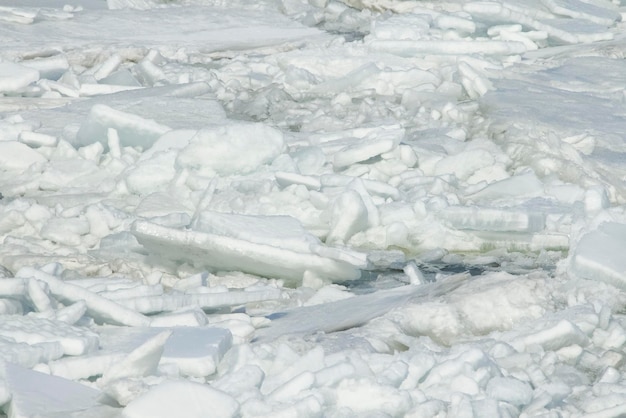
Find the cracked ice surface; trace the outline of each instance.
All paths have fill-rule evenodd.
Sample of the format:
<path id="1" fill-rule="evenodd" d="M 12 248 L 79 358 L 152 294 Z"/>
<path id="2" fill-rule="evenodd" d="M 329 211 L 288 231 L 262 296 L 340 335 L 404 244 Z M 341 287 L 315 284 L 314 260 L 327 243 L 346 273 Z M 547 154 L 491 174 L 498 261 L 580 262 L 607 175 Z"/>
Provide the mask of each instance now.
<path id="1" fill-rule="evenodd" d="M 0 408 L 7 417 L 206 417 L 354 417 L 619 417 L 625 414 L 626 274 L 626 182 L 625 42 L 623 18 L 626 8 L 619 0 L 558 0 L 417 2 L 389 0 L 107 0 L 0 0 Z"/>

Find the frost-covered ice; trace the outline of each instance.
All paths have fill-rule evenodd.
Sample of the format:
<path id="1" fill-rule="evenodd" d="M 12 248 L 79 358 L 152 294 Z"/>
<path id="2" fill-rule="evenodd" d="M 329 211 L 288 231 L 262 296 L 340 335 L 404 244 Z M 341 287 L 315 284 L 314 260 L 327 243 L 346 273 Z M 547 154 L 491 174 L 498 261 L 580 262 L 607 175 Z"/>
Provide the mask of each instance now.
<path id="1" fill-rule="evenodd" d="M 626 273 L 626 187 L 625 4 L 618 0 L 557 0 L 412 2 L 389 0 L 280 0 L 219 2 L 204 0 L 0 0 L 0 406 L 7 417 L 261 417 L 617 417 L 625 415 Z"/>

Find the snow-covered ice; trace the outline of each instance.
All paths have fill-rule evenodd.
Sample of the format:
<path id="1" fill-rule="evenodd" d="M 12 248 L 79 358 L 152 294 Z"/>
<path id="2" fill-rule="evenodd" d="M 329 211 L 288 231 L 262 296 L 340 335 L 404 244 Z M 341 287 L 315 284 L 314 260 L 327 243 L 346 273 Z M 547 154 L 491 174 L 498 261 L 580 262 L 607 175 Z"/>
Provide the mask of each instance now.
<path id="1" fill-rule="evenodd" d="M 626 412 L 626 341 L 626 220 L 625 3 L 619 0 L 509 0 L 425 2 L 386 0 L 167 0 L 0 0 L 0 375 L 0 414 L 9 417 L 365 417 L 620 417 Z"/>

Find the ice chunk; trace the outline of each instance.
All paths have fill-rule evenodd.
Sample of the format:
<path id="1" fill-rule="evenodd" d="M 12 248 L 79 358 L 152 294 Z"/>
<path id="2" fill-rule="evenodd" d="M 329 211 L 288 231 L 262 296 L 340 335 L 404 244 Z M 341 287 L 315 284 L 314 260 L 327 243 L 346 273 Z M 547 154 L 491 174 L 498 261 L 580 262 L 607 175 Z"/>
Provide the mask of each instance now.
<path id="1" fill-rule="evenodd" d="M 0 167 L 4 170 L 9 169 L 22 171 L 36 163 L 42 163 L 48 161 L 45 157 L 35 150 L 24 144 L 19 142 L 9 141 L 0 141 Z"/>
<path id="2" fill-rule="evenodd" d="M 119 362 L 115 363 L 108 369 L 104 373 L 100 382 L 102 385 L 106 385 L 118 379 L 130 377 L 141 377 L 150 375 L 155 373 L 163 352 L 166 341 L 170 338 L 172 331 L 167 331 L 161 332 L 150 338 L 138 347 L 133 350 Z"/>
<path id="3" fill-rule="evenodd" d="M 358 162 L 362 162 L 379 155 L 393 150 L 398 146 L 400 138 L 393 133 L 386 137 L 381 135 L 381 137 L 356 140 L 335 153 L 333 159 L 333 165 L 337 168 L 347 167 Z"/>
<path id="4" fill-rule="evenodd" d="M 5 376 L 8 389 L 11 394 L 8 416 L 18 418 L 41 416 L 58 418 L 72 416 L 72 413 L 88 410 L 93 408 L 108 409 L 113 413 L 114 409 L 103 405 L 99 400 L 102 394 L 99 390 L 62 378 L 27 369 L 11 363 L 5 363 Z"/>
<path id="5" fill-rule="evenodd" d="M 122 86 L 137 87 L 141 87 L 141 85 L 129 70 L 124 69 L 120 69 L 103 78 L 99 82 L 100 84 L 104 84 Z"/>
<path id="6" fill-rule="evenodd" d="M 75 327 L 60 321 L 52 320 L 30 316 L 5 316 L 0 324 L 0 336 L 12 339 L 17 342 L 24 342 L 29 344 L 33 344 L 49 342 L 58 343 L 61 347 L 64 353 L 68 355 L 82 355 L 95 350 L 98 345 L 98 336 L 89 330 L 84 328 Z"/>
<path id="7" fill-rule="evenodd" d="M 492 201 L 500 198 L 504 198 L 516 196 L 540 196 L 544 194 L 544 185 L 534 172 L 530 171 L 497 181 L 490 184 L 478 191 L 470 194 L 467 197 L 473 200 L 479 200 Z"/>
<path id="8" fill-rule="evenodd" d="M 186 147 L 194 136 L 197 134 L 197 130 L 187 129 L 176 129 L 167 132 L 160 137 L 153 145 L 141 155 L 140 160 L 145 160 L 150 158 L 157 153 L 162 152 L 166 152 L 172 150 L 177 151 Z"/>
<path id="9" fill-rule="evenodd" d="M 0 299 L 0 315 L 4 315 L 23 314 L 24 308 L 21 302 L 17 300 L 11 299 Z"/>
<path id="10" fill-rule="evenodd" d="M 368 228 L 369 225 L 368 212 L 367 208 L 359 193 L 353 190 L 348 190 L 340 195 L 334 202 L 332 207 L 330 228 L 325 242 L 332 244 L 337 242 L 344 243 L 355 234 Z"/>
<path id="11" fill-rule="evenodd" d="M 29 131 L 22 131 L 19 135 L 19 141 L 34 148 L 44 146 L 56 146 L 58 142 L 57 138 L 53 136 L 45 134 Z"/>
<path id="12" fill-rule="evenodd" d="M 533 397 L 533 391 L 531 387 L 528 383 L 519 380 L 512 377 L 493 377 L 487 385 L 486 391 L 489 396 L 501 401 L 507 402 L 519 407 L 522 407 L 530 403 Z"/>
<path id="13" fill-rule="evenodd" d="M 173 312 L 168 314 L 164 314 L 151 317 L 151 326 L 156 327 L 193 326 L 203 326 L 207 324 L 207 318 L 205 313 L 199 308 L 186 309 Z"/>
<path id="14" fill-rule="evenodd" d="M 124 360 L 126 356 L 127 352 L 108 352 L 104 353 L 99 352 L 77 357 L 65 357 L 49 362 L 48 364 L 51 374 L 71 380 L 87 379 L 91 377 L 100 376 L 114 365 Z"/>
<path id="15" fill-rule="evenodd" d="M 174 260 L 184 260 L 216 270 L 238 271 L 265 276 L 285 279 L 293 284 L 301 281 L 305 271 L 312 271 L 331 280 L 343 281 L 360 277 L 359 267 L 343 261 L 331 259 L 311 252 L 305 252 L 254 242 L 231 236 L 188 230 L 180 230 L 166 227 L 143 221 L 136 221 L 131 228 L 140 243 L 150 250 Z M 240 235 L 246 232 L 239 230 Z"/>
<path id="16" fill-rule="evenodd" d="M 373 20 L 371 27 L 371 36 L 377 39 L 384 39 L 419 40 L 424 38 L 428 34 L 432 18 L 425 14 L 406 13 L 408 14 L 393 15 L 389 18 L 384 20 Z"/>
<path id="17" fill-rule="evenodd" d="M 444 157 L 436 163 L 434 172 L 436 175 L 453 174 L 460 180 L 465 180 L 478 170 L 484 167 L 493 166 L 495 163 L 495 159 L 492 153 L 487 150 L 478 148 L 478 149 L 467 150 L 460 153 Z"/>
<path id="18" fill-rule="evenodd" d="M 108 147 L 107 130 L 111 128 L 115 129 L 119 136 L 121 146 L 136 146 L 146 149 L 150 147 L 166 132 L 170 130 L 170 128 L 153 120 L 146 119 L 138 115 L 120 111 L 103 104 L 96 104 L 91 109 L 86 121 L 82 123 L 76 137 L 78 146 L 85 146 L 95 142 L 99 142 Z"/>
<path id="19" fill-rule="evenodd" d="M 132 326 L 146 326 L 150 324 L 150 319 L 115 302 L 105 298 L 97 294 L 71 283 L 66 282 L 54 276 L 32 268 L 26 267 L 19 270 L 15 276 L 25 278 L 35 278 L 46 283 L 49 287 L 52 294 L 62 301 L 71 302 L 75 302 L 84 301 L 88 311 L 96 320 Z"/>
<path id="20" fill-rule="evenodd" d="M 0 296 L 3 297 L 9 296 L 10 297 L 17 297 L 22 296 L 26 293 L 27 285 L 26 281 L 22 278 L 8 278 L 2 277 L 0 280 Z"/>
<path id="21" fill-rule="evenodd" d="M 345 379 L 338 384 L 337 391 L 337 406 L 340 408 L 350 408 L 356 415 L 367 416 L 369 412 L 381 412 L 389 416 L 403 416 L 408 410 L 412 404 L 410 395 L 408 391 L 402 391 L 390 386 L 381 385 L 369 379 Z"/>
<path id="22" fill-rule="evenodd" d="M 135 214 L 138 216 L 147 218 L 160 217 L 177 213 L 193 215 L 193 207 L 188 202 L 179 199 L 175 199 L 169 194 L 159 192 L 155 192 L 148 195 L 142 199 L 135 209 Z"/>
<path id="23" fill-rule="evenodd" d="M 87 304 L 83 301 L 79 301 L 63 308 L 59 309 L 55 312 L 56 319 L 69 324 L 73 324 L 80 320 L 87 310 Z"/>
<path id="24" fill-rule="evenodd" d="M 171 335 L 164 344 L 160 365 L 175 365 L 181 374 L 186 376 L 205 377 L 214 373 L 220 360 L 232 345 L 232 335 L 229 330 L 215 327 L 200 327 L 146 328 L 140 327 L 129 329 L 121 328 L 117 329 L 113 328 L 102 329 L 100 333 L 101 339 L 102 354 L 121 353 L 127 353 L 136 349 L 154 337 L 166 331 L 170 331 Z"/>
<path id="25" fill-rule="evenodd" d="M 176 416 L 183 416 L 187 418 L 203 418 L 207 416 L 207 412 L 210 411 L 210 416 L 217 418 L 227 418 L 234 417 L 239 408 L 238 402 L 230 396 L 205 384 L 194 383 L 187 381 L 167 381 L 158 385 L 126 406 L 122 414 L 122 418 L 170 418 Z"/>
<path id="26" fill-rule="evenodd" d="M 38 312 L 50 312 L 53 310 L 52 305 L 52 301 L 51 299 L 44 289 L 44 284 L 39 282 L 33 278 L 28 281 L 28 296 L 31 302 L 35 308 Z"/>
<path id="27" fill-rule="evenodd" d="M 0 337 L 0 360 L 19 364 L 25 367 L 32 367 L 40 363 L 46 363 L 60 358 L 64 356 L 64 351 L 59 342 L 47 342 L 27 344 L 28 343 L 17 343 L 11 338 Z"/>
<path id="28" fill-rule="evenodd" d="M 50 218 L 41 229 L 41 237 L 61 244 L 76 246 L 80 244 L 81 240 L 80 236 L 87 234 L 90 230 L 90 225 L 86 219 L 74 218 Z"/>
<path id="29" fill-rule="evenodd" d="M 113 54 L 103 62 L 97 66 L 91 69 L 90 72 L 93 73 L 94 78 L 99 81 L 111 75 L 115 71 L 117 70 L 122 63 L 123 59 L 119 54 Z"/>
<path id="30" fill-rule="evenodd" d="M 22 89 L 35 82 L 40 79 L 40 73 L 35 69 L 27 67 L 26 66 L 7 62 L 0 62 L 0 93 L 19 93 Z"/>
<path id="31" fill-rule="evenodd" d="M 312 190 L 320 190 L 321 186 L 321 182 L 318 176 L 311 176 L 288 172 L 278 171 L 273 174 L 275 174 L 276 181 L 282 188 L 287 187 L 293 185 L 304 185 L 307 189 Z"/>
<path id="32" fill-rule="evenodd" d="M 57 80 L 69 69 L 69 62 L 64 54 L 58 54 L 50 57 L 31 59 L 33 60 L 26 60 L 19 63 L 21 65 L 38 71 L 40 76 L 42 79 Z"/>
<path id="33" fill-rule="evenodd" d="M 263 124 L 239 123 L 228 125 L 201 129 L 191 139 L 189 144 L 179 152 L 176 161 L 178 166 L 191 169 L 202 170 L 212 170 L 220 174 L 244 173 L 251 172 L 261 165 L 270 162 L 283 151 L 284 143 L 282 132 Z"/>
<path id="34" fill-rule="evenodd" d="M 448 223 L 454 228 L 462 230 L 489 231 L 524 232 L 535 232 L 540 231 L 544 228 L 545 220 L 543 215 L 539 213 L 533 213 L 525 210 L 501 209 L 472 206 L 450 206 L 439 211 L 438 214 L 444 221 Z"/>
<path id="35" fill-rule="evenodd" d="M 570 260 L 570 271 L 576 276 L 592 280 L 600 280 L 626 290 L 626 259 L 622 256 L 626 250 L 626 224 L 611 222 L 605 222 L 596 229 L 582 236 L 575 248 Z"/>
<path id="36" fill-rule="evenodd" d="M 557 350 L 564 347 L 576 344 L 582 346 L 586 346 L 589 342 L 588 337 L 574 324 L 567 320 L 562 320 L 551 327 L 521 336 L 515 339 L 511 344 L 519 351 L 525 350 L 528 346 L 535 345 L 540 345 L 546 350 Z"/>
<path id="37" fill-rule="evenodd" d="M 193 226 L 196 230 L 213 234 L 231 237 L 259 244 L 263 244 L 304 253 L 311 251 L 311 247 L 320 244 L 319 239 L 304 229 L 299 220 L 289 216 L 258 216 L 220 213 L 213 211 L 203 211 L 198 217 Z"/>
<path id="38" fill-rule="evenodd" d="M 146 195 L 155 191 L 164 189 L 175 177 L 177 173 L 174 164 L 175 156 L 171 152 L 166 154 L 159 154 L 154 156 L 148 160 L 143 160 L 126 171 L 125 182 L 129 191 L 141 195 Z"/>

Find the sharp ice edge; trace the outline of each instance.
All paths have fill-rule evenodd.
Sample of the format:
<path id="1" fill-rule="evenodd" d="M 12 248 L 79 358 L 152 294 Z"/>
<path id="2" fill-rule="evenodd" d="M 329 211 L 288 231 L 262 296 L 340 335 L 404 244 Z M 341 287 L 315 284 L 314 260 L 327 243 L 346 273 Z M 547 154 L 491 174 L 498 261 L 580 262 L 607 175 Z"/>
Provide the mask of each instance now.
<path id="1" fill-rule="evenodd" d="M 368 0 L 280 0 L 255 4 L 144 0 L 74 1 L 7 0 L 0 8 L 0 232 L 0 405 L 9 417 L 123 416 L 127 417 L 216 416 L 563 416 L 616 417 L 624 415 L 624 252 L 626 245 L 623 88 L 625 81 L 622 5 L 602 0 L 544 0 L 426 3 Z M 480 276 L 422 274 L 427 266 L 482 272 Z"/>

